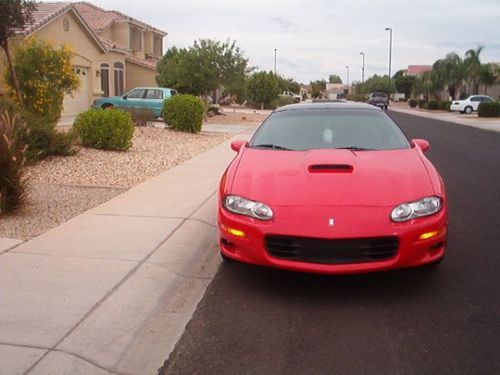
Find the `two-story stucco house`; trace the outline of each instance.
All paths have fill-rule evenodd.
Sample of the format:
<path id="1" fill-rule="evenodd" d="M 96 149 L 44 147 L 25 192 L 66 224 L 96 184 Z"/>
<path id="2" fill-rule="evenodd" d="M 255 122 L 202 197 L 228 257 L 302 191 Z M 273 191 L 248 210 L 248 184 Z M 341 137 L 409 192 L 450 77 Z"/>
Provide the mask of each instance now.
<path id="1" fill-rule="evenodd" d="M 17 39 L 33 37 L 48 41 L 56 45 L 65 44 L 71 46 L 74 54 L 73 67 L 81 82 L 79 90 L 71 95 L 67 95 L 64 100 L 63 116 L 73 116 L 89 108 L 93 100 L 98 97 L 120 95 L 136 86 L 156 86 L 156 64 L 163 52 L 163 39 L 167 33 L 117 11 L 108 11 L 87 2 L 70 3 L 66 2 L 41 2 L 33 15 L 33 23 L 18 33 Z M 5 67 L 0 61 L 0 74 L 2 78 Z M 0 91 L 6 91 L 3 81 L 0 85 Z"/>

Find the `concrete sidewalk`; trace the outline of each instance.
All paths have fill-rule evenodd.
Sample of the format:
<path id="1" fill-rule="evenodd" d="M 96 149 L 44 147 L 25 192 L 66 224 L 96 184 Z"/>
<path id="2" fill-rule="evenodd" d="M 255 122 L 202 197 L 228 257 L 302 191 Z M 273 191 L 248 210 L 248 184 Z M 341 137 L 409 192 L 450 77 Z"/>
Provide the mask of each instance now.
<path id="1" fill-rule="evenodd" d="M 219 263 L 215 222 L 215 193 L 218 180 L 234 154 L 228 141 L 160 175 L 28 242 L 18 243 L 3 241 L 0 253 L 0 374 L 106 374 L 153 374 L 162 364 L 181 335 L 195 308 L 216 271 Z M 249 138 L 248 131 L 237 138 Z"/>
<path id="2" fill-rule="evenodd" d="M 422 111 L 410 108 L 406 105 L 403 107 L 393 103 L 389 108 L 390 111 L 404 113 L 421 117 L 433 119 L 478 128 L 485 130 L 500 132 L 500 118 L 478 118 L 477 114 L 465 115 L 454 112 L 438 112 Z"/>

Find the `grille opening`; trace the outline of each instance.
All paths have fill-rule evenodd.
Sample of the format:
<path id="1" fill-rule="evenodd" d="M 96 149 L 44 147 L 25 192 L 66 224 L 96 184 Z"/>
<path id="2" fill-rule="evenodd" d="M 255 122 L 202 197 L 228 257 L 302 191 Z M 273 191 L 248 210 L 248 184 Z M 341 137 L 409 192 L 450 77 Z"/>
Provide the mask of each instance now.
<path id="1" fill-rule="evenodd" d="M 310 165 L 308 168 L 309 172 L 314 173 L 352 173 L 353 169 L 354 168 L 350 165 L 344 164 L 319 164 L 315 165 Z"/>
<path id="2" fill-rule="evenodd" d="M 295 261 L 323 264 L 342 264 L 372 262 L 390 259 L 396 255 L 399 247 L 399 239 L 396 237 L 385 237 L 350 239 L 325 239 L 285 236 L 272 235 L 265 238 L 265 246 L 270 256 L 277 258 Z"/>

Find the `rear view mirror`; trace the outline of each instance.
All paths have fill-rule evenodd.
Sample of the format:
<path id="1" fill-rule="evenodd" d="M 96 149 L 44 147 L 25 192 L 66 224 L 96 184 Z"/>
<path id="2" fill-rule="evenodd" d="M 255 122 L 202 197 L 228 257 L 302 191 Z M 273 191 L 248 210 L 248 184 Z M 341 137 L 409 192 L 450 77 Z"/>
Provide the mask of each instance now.
<path id="1" fill-rule="evenodd" d="M 247 142 L 243 140 L 235 140 L 231 142 L 231 149 L 235 151 L 235 152 L 239 152 L 242 146 L 247 144 Z"/>
<path id="2" fill-rule="evenodd" d="M 426 140 L 422 139 L 414 139 L 411 141 L 423 151 L 421 152 L 426 152 L 430 147 L 430 143 Z"/>

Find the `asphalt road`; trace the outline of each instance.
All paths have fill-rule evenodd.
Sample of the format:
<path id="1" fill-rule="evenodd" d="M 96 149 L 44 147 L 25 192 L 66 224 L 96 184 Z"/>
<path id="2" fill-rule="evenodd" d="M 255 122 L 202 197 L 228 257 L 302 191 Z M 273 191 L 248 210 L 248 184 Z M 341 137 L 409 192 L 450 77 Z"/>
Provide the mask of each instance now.
<path id="1" fill-rule="evenodd" d="M 447 185 L 450 213 L 448 252 L 445 260 L 438 268 L 423 268 L 356 276 L 335 276 L 331 277 L 292 273 L 237 264 L 223 264 L 199 306 L 180 341 L 160 372 L 167 374 L 468 374 L 500 374 L 500 134 L 459 125 L 435 121 L 397 113 L 390 113 L 411 138 L 425 138 L 432 144 L 428 156 L 440 171 Z"/>

